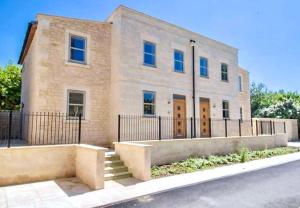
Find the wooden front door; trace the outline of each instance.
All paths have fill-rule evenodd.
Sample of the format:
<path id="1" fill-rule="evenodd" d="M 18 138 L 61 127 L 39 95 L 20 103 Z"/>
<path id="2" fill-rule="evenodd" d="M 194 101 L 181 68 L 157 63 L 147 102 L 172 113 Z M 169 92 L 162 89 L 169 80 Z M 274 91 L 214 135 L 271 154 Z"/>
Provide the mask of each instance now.
<path id="1" fill-rule="evenodd" d="M 186 103 L 185 99 L 174 99 L 173 102 L 173 115 L 174 119 L 173 122 L 174 134 L 174 138 L 185 138 L 186 136 L 186 128 L 187 130 L 186 123 Z"/>
<path id="2" fill-rule="evenodd" d="M 200 102 L 200 127 L 201 137 L 210 137 L 210 124 L 209 120 L 210 116 L 210 106 L 209 99 L 202 99 L 201 97 Z"/>

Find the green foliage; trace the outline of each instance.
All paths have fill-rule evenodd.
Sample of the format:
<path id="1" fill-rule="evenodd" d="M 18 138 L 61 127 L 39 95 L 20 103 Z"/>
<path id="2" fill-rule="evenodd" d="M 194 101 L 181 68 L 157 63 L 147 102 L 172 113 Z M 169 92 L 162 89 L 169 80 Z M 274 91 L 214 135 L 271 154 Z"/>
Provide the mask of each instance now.
<path id="1" fill-rule="evenodd" d="M 152 177 L 156 178 L 160 177 L 192 172 L 205 169 L 211 168 L 238 163 L 242 163 L 248 161 L 266 158 L 290 153 L 299 152 L 300 150 L 299 148 L 289 147 L 279 147 L 281 148 L 268 149 L 260 151 L 250 151 L 246 148 L 241 148 L 237 155 L 236 153 L 223 156 L 212 155 L 208 157 L 200 157 L 194 156 L 183 161 L 175 162 L 171 164 L 159 166 L 152 166 Z"/>
<path id="2" fill-rule="evenodd" d="M 5 68 L 0 67 L 0 110 L 16 110 L 20 108 L 21 83 L 21 69 L 19 66 L 12 64 L 8 64 Z"/>
<path id="3" fill-rule="evenodd" d="M 264 84 L 258 84 L 252 83 L 250 91 L 251 97 L 251 109 L 252 117 L 278 118 L 289 119 L 298 119 L 298 123 L 300 123 L 300 94 L 297 92 L 287 92 L 283 90 L 279 90 L 278 92 L 273 92 L 268 90 Z"/>
<path id="4" fill-rule="evenodd" d="M 245 147 L 243 147 L 239 152 L 240 157 L 240 161 L 243 163 L 249 160 L 249 149 Z"/>
<path id="5" fill-rule="evenodd" d="M 258 115 L 262 116 L 263 117 L 279 118 L 294 119 L 300 119 L 300 105 L 296 104 L 296 102 L 292 100 L 286 100 L 281 102 L 280 102 L 258 110 Z"/>
<path id="6" fill-rule="evenodd" d="M 251 99 L 251 107 L 252 117 L 264 117 L 275 118 L 296 119 L 300 119 L 300 94 L 297 92 L 285 92 L 283 89 L 277 92 L 273 92 L 267 89 L 265 85 L 261 83 L 257 84 L 252 82 L 250 91 Z"/>
<path id="7" fill-rule="evenodd" d="M 253 83 L 252 82 L 250 90 L 251 100 L 251 108 L 252 116 L 254 116 L 258 114 L 257 112 L 258 110 L 268 106 L 271 105 L 271 102 L 268 96 L 269 93 L 267 88 L 264 84 L 260 83 L 259 84 Z"/>

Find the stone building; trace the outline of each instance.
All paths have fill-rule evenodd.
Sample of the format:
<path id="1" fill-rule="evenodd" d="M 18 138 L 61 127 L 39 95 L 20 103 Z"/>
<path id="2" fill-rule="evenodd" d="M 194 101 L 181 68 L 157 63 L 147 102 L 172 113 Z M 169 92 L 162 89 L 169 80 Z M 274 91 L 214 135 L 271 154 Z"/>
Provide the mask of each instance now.
<path id="1" fill-rule="evenodd" d="M 141 115 L 143 119 L 157 116 L 178 118 L 178 123 L 173 122 L 172 133 L 174 137 L 190 137 L 187 123 L 179 119 L 194 117 L 199 119 L 195 124 L 199 130 L 197 136 L 203 137 L 219 135 L 220 130 L 218 126 L 209 126 L 209 118 L 222 121 L 224 118 L 250 120 L 249 73 L 238 65 L 238 50 L 233 47 L 150 16 L 120 5 L 106 20 L 102 22 L 38 14 L 35 21 L 29 23 L 28 29 L 20 57 L 19 63 L 23 65 L 22 76 L 22 100 L 24 112 L 63 112 L 74 118 L 81 112 L 83 116 L 82 127 L 82 140 L 86 143 L 101 145 L 107 145 L 118 139 L 118 115 Z"/>

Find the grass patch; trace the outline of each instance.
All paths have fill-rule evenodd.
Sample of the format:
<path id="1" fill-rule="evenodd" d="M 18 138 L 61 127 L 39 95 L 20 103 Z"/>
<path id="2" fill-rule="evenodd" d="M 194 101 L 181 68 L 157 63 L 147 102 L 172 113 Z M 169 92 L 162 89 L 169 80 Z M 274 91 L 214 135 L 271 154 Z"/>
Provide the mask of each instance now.
<path id="1" fill-rule="evenodd" d="M 223 156 L 213 155 L 206 157 L 201 157 L 193 156 L 185 160 L 166 165 L 157 166 L 153 166 L 151 172 L 153 178 L 168 176 L 192 172 L 221 166 L 239 163 L 242 163 L 248 161 L 266 158 L 287 154 L 298 152 L 300 152 L 300 148 L 290 147 L 279 147 L 281 148 L 268 149 L 260 151 L 250 151 L 246 148 L 242 148 L 239 152 Z"/>

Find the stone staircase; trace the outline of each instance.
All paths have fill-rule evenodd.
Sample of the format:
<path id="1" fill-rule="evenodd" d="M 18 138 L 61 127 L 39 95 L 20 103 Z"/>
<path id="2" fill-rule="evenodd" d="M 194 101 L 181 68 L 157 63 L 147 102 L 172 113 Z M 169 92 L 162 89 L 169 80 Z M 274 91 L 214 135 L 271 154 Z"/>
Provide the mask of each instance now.
<path id="1" fill-rule="evenodd" d="M 132 174 L 128 172 L 128 169 L 121 160 L 119 156 L 114 153 L 116 152 L 110 151 L 109 151 L 105 153 L 105 160 L 104 179 L 105 181 L 112 180 L 127 178 L 132 177 Z"/>

